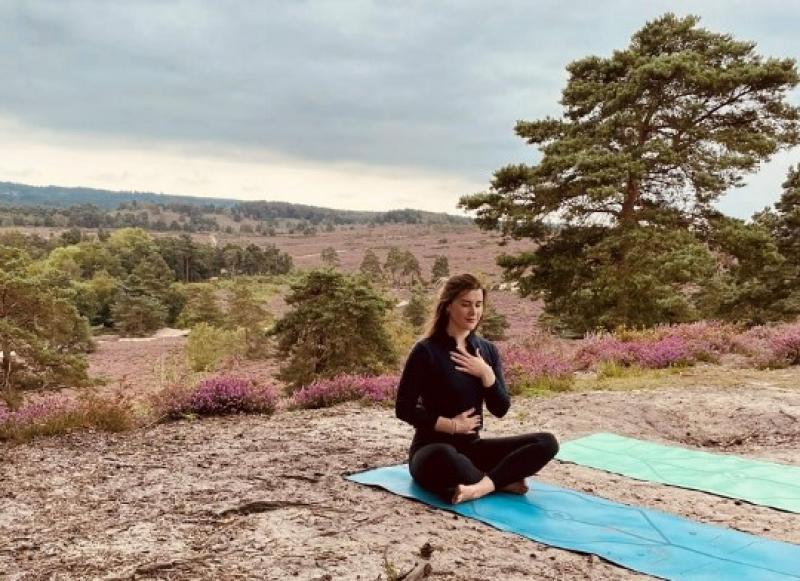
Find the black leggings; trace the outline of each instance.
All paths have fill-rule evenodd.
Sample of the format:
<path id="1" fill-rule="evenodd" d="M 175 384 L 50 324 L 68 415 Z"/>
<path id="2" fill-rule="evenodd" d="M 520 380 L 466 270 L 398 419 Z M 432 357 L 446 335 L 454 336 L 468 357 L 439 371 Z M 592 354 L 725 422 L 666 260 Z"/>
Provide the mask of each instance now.
<path id="1" fill-rule="evenodd" d="M 433 443 L 425 445 L 414 452 L 410 460 L 410 471 L 413 479 L 423 487 L 441 496 L 449 502 L 458 484 L 476 484 L 486 475 L 493 481 L 495 488 L 499 489 L 536 473 L 558 453 L 558 442 L 553 434 L 541 432 L 511 437 L 476 439 L 458 448 L 449 443 Z"/>

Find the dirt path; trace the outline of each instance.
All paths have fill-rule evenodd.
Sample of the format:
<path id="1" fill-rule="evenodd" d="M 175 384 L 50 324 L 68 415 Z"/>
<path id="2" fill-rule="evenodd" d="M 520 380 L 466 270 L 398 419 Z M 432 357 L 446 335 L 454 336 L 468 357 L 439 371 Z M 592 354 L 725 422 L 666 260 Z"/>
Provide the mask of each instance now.
<path id="1" fill-rule="evenodd" d="M 17 446 L 0 445 L 0 579 L 233 579 L 387 579 L 384 558 L 401 574 L 422 560 L 418 553 L 425 542 L 432 544 L 432 579 L 585 579 L 600 580 L 646 578 L 594 558 L 555 549 L 379 491 L 344 481 L 342 474 L 403 461 L 411 430 L 393 417 L 391 410 L 348 405 L 326 410 L 281 413 L 272 418 L 235 417 L 161 425 L 121 435 L 80 434 Z M 546 399 L 517 399 L 504 420 L 487 421 L 487 436 L 538 430 L 551 430 L 564 440 L 602 430 L 664 442 L 684 443 L 761 459 L 800 464 L 800 389 L 780 387 L 762 380 L 761 385 L 644 391 L 569 393 Z M 780 540 L 800 543 L 799 516 L 700 493 L 639 482 L 581 467 L 557 463 L 544 469 L 539 479 L 620 501 L 642 505 Z M 794 369 L 783 378 L 797 386 L 800 372 Z"/>

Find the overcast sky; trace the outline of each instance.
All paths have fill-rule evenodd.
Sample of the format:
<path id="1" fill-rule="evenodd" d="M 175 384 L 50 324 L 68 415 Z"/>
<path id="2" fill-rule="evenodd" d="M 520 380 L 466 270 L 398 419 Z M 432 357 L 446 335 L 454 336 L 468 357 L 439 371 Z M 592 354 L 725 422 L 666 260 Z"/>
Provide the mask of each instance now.
<path id="1" fill-rule="evenodd" d="M 680 15 L 698 13 L 704 27 L 758 43 L 758 52 L 766 56 L 800 58 L 800 2 L 739 0 L 697 2 L 624 0 L 494 1 L 386 1 L 52 0 L 0 0 L 0 181 L 154 191 L 175 194 L 289 201 L 340 208 L 375 210 L 408 207 L 455 213 L 458 197 L 486 189 L 493 171 L 509 163 L 537 161 L 538 151 L 513 135 L 514 122 L 561 114 L 559 100 L 569 62 L 592 54 L 604 56 L 627 46 L 633 32 L 670 9 Z M 744 218 L 776 200 L 789 165 L 800 162 L 800 150 L 780 154 L 742 188 L 725 196 L 719 206 L 727 213 Z M 800 105 L 800 91 L 793 92 L 790 100 Z"/>

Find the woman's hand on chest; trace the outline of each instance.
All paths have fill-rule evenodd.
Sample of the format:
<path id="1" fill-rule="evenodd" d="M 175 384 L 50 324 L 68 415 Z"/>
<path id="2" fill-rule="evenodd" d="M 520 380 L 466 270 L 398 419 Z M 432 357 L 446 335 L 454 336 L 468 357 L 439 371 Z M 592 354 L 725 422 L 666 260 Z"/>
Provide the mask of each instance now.
<path id="1" fill-rule="evenodd" d="M 450 351 L 450 359 L 454 362 L 456 370 L 463 372 L 476 377 L 480 379 L 484 387 L 491 387 L 495 382 L 495 375 L 492 367 L 481 357 L 480 348 L 476 349 L 476 355 L 474 356 L 467 352 L 464 348 L 459 346 L 455 351 Z"/>

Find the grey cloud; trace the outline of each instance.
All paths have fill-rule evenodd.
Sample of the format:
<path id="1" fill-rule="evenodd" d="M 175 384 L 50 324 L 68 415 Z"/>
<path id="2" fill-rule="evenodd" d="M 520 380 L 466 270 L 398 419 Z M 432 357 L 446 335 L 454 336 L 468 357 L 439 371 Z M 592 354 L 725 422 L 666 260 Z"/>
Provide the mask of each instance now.
<path id="1" fill-rule="evenodd" d="M 559 113 L 558 99 L 566 77 L 564 66 L 571 60 L 624 47 L 643 22 L 669 10 L 701 13 L 705 26 L 759 42 L 760 51 L 774 56 L 798 56 L 800 42 L 790 29 L 800 15 L 800 8 L 783 2 L 684 2 L 617 0 L 598 5 L 589 1 L 410 1 L 233 1 L 19 1 L 0 2 L 0 112 L 30 125 L 72 132 L 266 148 L 306 160 L 343 161 L 418 167 L 488 181 L 492 171 L 507 163 L 535 159 L 537 153 L 512 135 L 514 121 Z"/>

